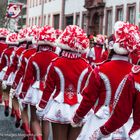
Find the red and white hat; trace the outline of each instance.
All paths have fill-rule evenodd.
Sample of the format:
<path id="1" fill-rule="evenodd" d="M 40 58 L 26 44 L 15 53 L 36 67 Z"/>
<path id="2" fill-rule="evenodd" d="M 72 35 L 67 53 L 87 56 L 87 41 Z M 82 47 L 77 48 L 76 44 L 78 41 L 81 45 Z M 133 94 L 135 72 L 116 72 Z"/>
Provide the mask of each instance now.
<path id="1" fill-rule="evenodd" d="M 86 34 L 83 29 L 82 29 L 79 27 L 75 25 L 70 25 L 68 26 L 67 26 L 65 30 L 63 32 L 59 37 L 57 40 L 57 44 L 60 48 L 73 51 L 80 52 L 84 53 L 89 46 L 89 39 L 88 39 Z"/>
<path id="2" fill-rule="evenodd" d="M 56 29 L 55 32 L 57 39 L 63 32 L 64 31 L 60 29 Z"/>
<path id="3" fill-rule="evenodd" d="M 23 28 L 19 30 L 18 37 L 18 41 L 21 42 L 27 41 L 26 38 L 28 31 L 28 29 L 27 28 Z"/>
<path id="4" fill-rule="evenodd" d="M 18 43 L 18 34 L 16 33 L 12 33 L 8 34 L 8 36 L 6 38 L 6 43 L 10 45 L 18 45 L 19 41 Z"/>
<path id="5" fill-rule="evenodd" d="M 4 28 L 0 28 L 0 38 L 6 38 L 9 33 L 10 33 L 8 29 Z"/>
<path id="6" fill-rule="evenodd" d="M 56 41 L 56 37 L 55 30 L 53 27 L 46 25 L 45 26 L 41 28 L 39 34 L 38 43 L 39 45 L 44 44 L 51 45 L 52 46 L 56 46 L 55 41 Z"/>
<path id="7" fill-rule="evenodd" d="M 37 39 L 39 38 L 40 27 L 35 25 L 27 28 L 28 31 L 26 35 L 26 40 L 28 41 L 32 41 L 33 43 L 37 43 Z"/>
<path id="8" fill-rule="evenodd" d="M 118 54 L 125 55 L 123 54 L 128 54 L 128 53 L 133 51 L 139 47 L 140 43 L 140 35 L 138 27 L 136 25 L 132 25 L 132 24 L 120 21 L 119 21 L 117 22 L 116 22 L 114 27 L 115 31 L 114 36 L 115 34 L 115 42 L 113 46 L 114 51 Z"/>

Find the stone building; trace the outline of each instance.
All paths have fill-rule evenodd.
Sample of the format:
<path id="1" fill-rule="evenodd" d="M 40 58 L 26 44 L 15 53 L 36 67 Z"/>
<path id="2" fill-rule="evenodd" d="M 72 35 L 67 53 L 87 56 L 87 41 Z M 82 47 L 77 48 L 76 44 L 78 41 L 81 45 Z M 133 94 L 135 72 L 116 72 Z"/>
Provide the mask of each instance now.
<path id="1" fill-rule="evenodd" d="M 85 15 L 86 10 L 83 6 L 84 4 L 84 0 L 28 0 L 27 3 L 28 7 L 27 14 L 27 25 L 31 25 L 36 24 L 42 26 L 46 24 L 53 26 L 56 28 L 64 29 L 67 25 L 74 24 L 79 25 L 79 26 L 84 28 L 86 23 L 86 13 Z"/>
<path id="2" fill-rule="evenodd" d="M 27 25 L 31 25 L 36 24 L 42 26 L 46 24 L 53 26 L 56 28 L 64 29 L 67 25 L 72 24 L 73 24 L 77 25 L 81 27 L 89 34 L 97 34 L 101 33 L 103 34 L 110 35 L 113 31 L 113 27 L 114 23 L 118 20 L 127 21 L 136 25 L 140 26 L 140 0 L 27 0 L 27 6 L 28 4 L 27 13 Z"/>
<path id="3" fill-rule="evenodd" d="M 127 21 L 129 22 L 137 25 L 140 26 L 140 0 L 85 0 L 85 4 L 84 6 L 87 10 L 87 31 L 90 35 L 90 33 L 94 34 L 101 33 L 108 35 L 110 35 L 113 31 L 113 27 L 114 23 L 118 20 Z"/>

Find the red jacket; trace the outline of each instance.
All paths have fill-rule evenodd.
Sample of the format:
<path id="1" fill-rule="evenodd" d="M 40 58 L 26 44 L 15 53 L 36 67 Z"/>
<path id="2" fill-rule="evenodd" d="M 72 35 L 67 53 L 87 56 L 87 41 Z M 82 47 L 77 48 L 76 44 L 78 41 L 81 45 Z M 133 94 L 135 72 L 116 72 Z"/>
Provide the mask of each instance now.
<path id="1" fill-rule="evenodd" d="M 54 60 L 53 61 L 50 66 L 50 68 L 48 71 L 47 79 L 45 83 L 46 88 L 45 89 L 41 100 L 39 104 L 39 105 L 41 108 L 45 108 L 46 104 L 54 90 L 55 89 L 57 90 L 53 96 L 53 98 L 60 100 L 60 102 L 70 104 L 68 105 L 73 105 L 77 103 L 78 101 L 77 97 L 81 92 L 85 84 L 88 75 L 91 70 L 91 68 L 85 59 L 82 58 L 78 56 L 78 54 L 71 52 L 67 51 L 63 51 L 62 54 L 62 56 Z M 61 97 L 63 98 L 58 98 Z"/>
<path id="2" fill-rule="evenodd" d="M 89 52 L 88 58 L 90 63 L 90 64 L 94 65 L 102 62 L 106 60 L 107 60 L 108 55 L 108 51 L 106 51 L 103 49 L 104 48 L 97 45 L 92 48 L 91 49 Z"/>
<path id="3" fill-rule="evenodd" d="M 4 79 L 5 80 L 7 80 L 9 75 L 10 75 L 11 72 L 14 72 L 15 73 L 18 67 L 19 58 L 21 54 L 25 49 L 25 48 L 21 46 L 22 47 L 17 48 L 14 53 L 15 53 L 13 57 L 12 63 L 10 64 L 5 74 Z"/>
<path id="4" fill-rule="evenodd" d="M 114 97 L 116 93 L 116 89 L 117 90 L 120 83 L 122 81 L 126 74 L 128 74 L 131 70 L 132 65 L 128 62 L 127 57 L 121 57 L 117 55 L 114 55 L 111 61 L 105 63 L 94 69 L 94 71 L 90 74 L 87 87 L 84 89 L 83 94 L 83 99 L 78 109 L 77 110 L 73 120 L 77 120 L 77 116 L 80 116 L 78 117 L 83 118 L 89 111 L 93 106 L 94 108 L 95 114 L 103 105 L 107 105 L 109 108 L 111 113 L 114 101 Z M 95 107 L 95 104 L 98 98 L 98 102 Z"/>
<path id="5" fill-rule="evenodd" d="M 8 45 L 5 43 L 4 42 L 0 42 L 0 59 L 3 52 L 7 47 L 8 49 Z"/>
<path id="6" fill-rule="evenodd" d="M 131 135 L 135 133 L 136 131 L 140 130 L 140 72 L 138 72 L 134 74 L 134 80 L 132 76 L 128 79 L 122 92 L 116 105 L 112 115 L 108 121 L 101 127 L 100 128 L 101 132 L 105 135 L 111 133 L 126 123 L 130 116 L 133 109 L 133 120 L 134 122 L 129 134 Z M 138 66 L 136 69 L 136 71 L 140 71 L 140 66 L 138 69 Z M 135 82 L 135 87 L 134 84 L 133 79 Z M 134 67 L 132 68 L 134 69 Z M 118 117 L 119 115 L 119 119 Z"/>
<path id="7" fill-rule="evenodd" d="M 5 66 L 9 66 L 10 64 L 10 58 L 12 54 L 13 50 L 14 52 L 15 47 L 13 46 L 11 47 L 7 47 L 9 48 L 5 49 L 3 53 L 2 53 L 0 67 L 0 72 Z"/>
<path id="8" fill-rule="evenodd" d="M 30 48 L 32 49 L 28 49 L 24 51 L 21 55 L 22 55 L 21 60 L 21 64 L 18 65 L 20 65 L 18 70 L 16 74 L 16 76 L 14 82 L 12 86 L 12 88 L 16 89 L 19 82 L 22 76 L 24 76 L 25 72 L 25 69 L 28 62 L 28 60 L 35 52 L 36 54 L 36 48 Z"/>
<path id="9" fill-rule="evenodd" d="M 48 67 L 50 63 L 54 58 L 58 57 L 59 56 L 52 51 L 47 50 L 45 51 L 40 51 L 38 52 L 30 58 L 27 66 L 25 74 L 23 79 L 23 83 L 22 92 L 26 94 L 29 87 L 31 85 L 36 81 L 42 82 L 44 81 L 47 70 Z M 43 88 L 41 84 L 40 87 L 43 91 L 42 87 Z"/>
<path id="10" fill-rule="evenodd" d="M 138 50 L 136 50 L 130 53 L 130 60 L 132 64 L 137 65 L 139 63 L 140 59 L 140 51 Z"/>

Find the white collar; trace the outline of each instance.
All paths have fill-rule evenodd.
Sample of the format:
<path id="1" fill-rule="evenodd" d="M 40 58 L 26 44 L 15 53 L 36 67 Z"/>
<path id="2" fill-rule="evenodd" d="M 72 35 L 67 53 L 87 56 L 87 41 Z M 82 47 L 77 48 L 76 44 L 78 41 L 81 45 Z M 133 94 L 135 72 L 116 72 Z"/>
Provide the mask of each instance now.
<path id="1" fill-rule="evenodd" d="M 77 58 L 81 57 L 81 54 L 76 52 L 67 51 L 63 50 L 61 54 L 61 56 L 69 58 Z"/>
<path id="2" fill-rule="evenodd" d="M 119 60 L 128 61 L 129 60 L 128 56 L 116 55 L 112 55 L 114 56 L 110 59 L 113 60 Z"/>

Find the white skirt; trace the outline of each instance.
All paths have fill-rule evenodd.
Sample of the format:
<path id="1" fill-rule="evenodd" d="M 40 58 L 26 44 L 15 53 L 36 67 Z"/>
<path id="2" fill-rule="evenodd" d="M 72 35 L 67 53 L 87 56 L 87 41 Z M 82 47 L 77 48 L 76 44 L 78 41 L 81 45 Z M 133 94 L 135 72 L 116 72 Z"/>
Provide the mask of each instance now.
<path id="1" fill-rule="evenodd" d="M 8 67 L 6 67 L 8 66 L 4 67 L 0 73 L 0 81 L 2 81 L 4 77 Z"/>
<path id="2" fill-rule="evenodd" d="M 15 77 L 16 74 L 12 72 L 11 72 L 7 80 L 6 84 L 10 86 L 13 84 Z"/>
<path id="3" fill-rule="evenodd" d="M 109 119 L 105 118 L 107 119 L 101 119 L 99 118 L 94 114 L 93 113 L 84 125 L 81 131 L 81 132 L 76 140 L 91 140 L 91 138 L 93 134 L 93 132 L 103 125 L 105 124 L 105 122 Z M 126 124 L 122 127 L 118 129 L 107 137 L 105 138 L 100 139 L 102 140 L 129 140 L 128 132 L 129 132 L 131 127 L 132 127 L 133 120 L 131 117 Z M 95 137 L 94 140 L 96 140 Z"/>
<path id="4" fill-rule="evenodd" d="M 67 124 L 71 123 L 71 119 L 72 119 L 75 113 L 75 112 L 79 105 L 79 103 L 76 104 L 72 106 L 68 105 L 70 104 L 61 103 L 55 100 L 56 99 L 53 99 L 49 100 L 49 101 L 46 108 L 45 107 L 44 114 L 45 114 L 43 118 L 43 120 L 47 120 L 51 122 L 63 124 Z M 90 115 L 90 113 L 88 113 L 88 114 L 83 121 L 84 124 L 85 122 Z"/>
<path id="5" fill-rule="evenodd" d="M 43 91 L 42 91 L 37 88 L 33 88 L 31 85 L 30 88 L 29 88 L 25 97 L 23 101 L 23 103 L 28 104 L 32 104 L 30 105 L 36 106 L 40 101 L 42 97 Z"/>

